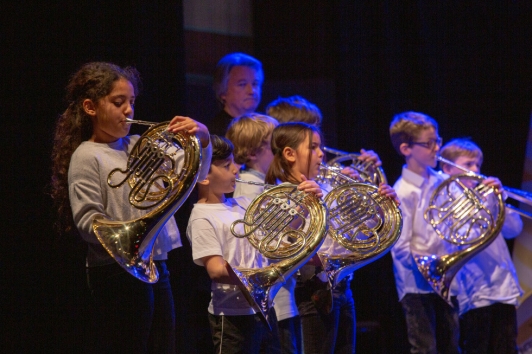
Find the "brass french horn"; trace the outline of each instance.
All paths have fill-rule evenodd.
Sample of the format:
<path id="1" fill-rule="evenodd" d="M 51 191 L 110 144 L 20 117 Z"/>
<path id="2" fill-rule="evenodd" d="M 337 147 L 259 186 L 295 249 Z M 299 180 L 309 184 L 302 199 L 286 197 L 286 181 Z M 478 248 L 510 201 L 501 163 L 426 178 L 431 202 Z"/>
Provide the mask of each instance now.
<path id="1" fill-rule="evenodd" d="M 485 177 L 470 173 L 466 173 L 450 177 L 438 186 L 431 197 L 429 206 L 424 213 L 424 218 L 433 228 L 441 239 L 455 246 L 457 250 L 442 256 L 424 254 L 416 250 L 412 250 L 412 254 L 418 269 L 436 293 L 452 305 L 450 301 L 450 287 L 452 280 L 463 265 L 469 260 L 492 243 L 501 230 L 505 215 L 505 206 L 501 194 L 495 193 L 494 189 L 481 183 Z M 444 162 L 454 165 L 452 162 L 445 160 Z"/>
<path id="2" fill-rule="evenodd" d="M 231 231 L 234 236 L 240 238 L 245 238 L 264 256 L 276 262 L 263 268 L 255 269 L 249 269 L 233 267 L 227 264 L 227 270 L 250 304 L 265 323 L 269 325 L 268 314 L 276 294 L 286 279 L 292 275 L 314 255 L 324 240 L 327 229 L 327 211 L 321 200 L 312 193 L 305 193 L 298 190 L 296 185 L 284 183 L 267 189 L 253 200 L 247 209 L 244 218 L 233 222 L 231 226 Z M 244 233 L 238 233 L 235 229 L 239 224 L 243 225 Z"/>
<path id="3" fill-rule="evenodd" d="M 317 182 L 332 188 L 325 197 L 324 201 L 329 213 L 329 236 L 344 248 L 344 252 L 329 254 L 319 250 L 318 254 L 328 276 L 331 287 L 335 286 L 346 276 L 381 257 L 389 251 L 399 238 L 402 227 L 402 214 L 394 201 L 379 194 L 377 186 L 373 184 L 357 182 L 342 174 L 339 169 L 328 166 L 322 164 Z"/>
<path id="4" fill-rule="evenodd" d="M 335 155 L 335 157 L 327 161 L 327 165 L 341 169 L 344 167 L 350 167 L 357 171 L 364 182 L 368 182 L 378 186 L 382 183 L 387 184 L 387 180 L 383 169 L 379 166 L 375 166 L 373 162 L 363 161 L 359 160 L 360 154 L 358 153 L 351 153 L 327 147 L 323 147 L 323 151 Z"/>
<path id="5" fill-rule="evenodd" d="M 189 195 L 196 183 L 201 161 L 201 149 L 197 137 L 183 133 L 172 133 L 167 130 L 169 122 L 157 123 L 128 120 L 129 123 L 150 125 L 149 129 L 142 135 L 132 149 L 125 169 L 116 168 L 109 173 L 107 183 L 110 188 L 126 188 L 130 190 L 128 203 L 137 209 L 148 210 L 147 214 L 134 220 L 116 221 L 100 218 L 94 220 L 92 226 L 97 238 L 110 255 L 130 274 L 147 283 L 155 283 L 158 279 L 158 273 L 152 258 L 153 246 L 160 231 L 167 221 L 179 208 Z M 179 150 L 183 150 L 183 166 L 179 171 L 175 156 Z"/>

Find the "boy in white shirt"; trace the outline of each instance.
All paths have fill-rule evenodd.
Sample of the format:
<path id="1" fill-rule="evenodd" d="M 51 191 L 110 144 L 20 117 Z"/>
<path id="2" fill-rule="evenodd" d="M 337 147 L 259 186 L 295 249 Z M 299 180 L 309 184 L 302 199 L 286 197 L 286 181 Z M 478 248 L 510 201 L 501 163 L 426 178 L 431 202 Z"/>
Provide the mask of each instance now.
<path id="1" fill-rule="evenodd" d="M 434 119 L 424 114 L 415 112 L 404 112 L 395 116 L 390 125 L 390 135 L 392 143 L 397 152 L 405 157 L 406 163 L 402 170 L 402 174 L 393 187 L 401 203 L 400 207 L 403 217 L 403 225 L 401 236 L 391 250 L 394 267 L 394 273 L 398 295 L 405 314 L 409 342 L 411 346 L 411 353 L 459 353 L 459 330 L 457 306 L 452 307 L 434 291 L 418 269 L 412 255 L 412 250 L 423 254 L 442 255 L 449 254 L 452 247 L 441 240 L 423 215 L 434 191 L 447 177 L 433 170 L 437 163 L 437 157 L 442 141 L 438 134 L 438 125 Z"/>
<path id="2" fill-rule="evenodd" d="M 503 226 L 501 232 L 490 245 L 472 258 L 463 266 L 455 277 L 459 290 L 457 297 L 459 303 L 460 321 L 460 345 L 463 353 L 517 353 L 516 339 L 517 333 L 516 306 L 522 293 L 514 266 L 504 238 L 515 238 L 522 230 L 522 221 L 519 214 L 507 208 Z M 471 141 L 466 139 L 455 139 L 445 145 L 439 154 L 444 158 L 475 173 L 479 173 L 483 160 L 483 155 L 481 149 Z M 450 176 L 463 173 L 459 168 L 443 163 L 442 171 Z M 491 177 L 495 181 L 492 185 L 502 191 L 502 185 L 499 180 Z"/>
<path id="3" fill-rule="evenodd" d="M 239 268 L 261 268 L 267 266 L 267 261 L 251 244 L 246 238 L 238 238 L 233 235 L 230 229 L 232 223 L 243 218 L 251 200 L 245 197 L 226 198 L 225 194 L 234 192 L 237 169 L 232 158 L 233 146 L 229 140 L 211 134 L 211 142 L 213 151 L 210 169 L 206 179 L 198 183 L 198 202 L 194 205 L 187 228 L 187 236 L 191 242 L 193 259 L 196 264 L 204 266 L 213 282 L 211 286 L 212 296 L 208 311 L 215 352 L 220 353 L 258 353 L 265 335 L 265 331 L 269 330 L 244 296 L 228 271 L 228 267 Z M 300 184 L 298 189 L 305 192 L 322 192 L 314 181 L 305 181 Z M 238 226 L 235 231 L 241 235 L 245 232 Z"/>

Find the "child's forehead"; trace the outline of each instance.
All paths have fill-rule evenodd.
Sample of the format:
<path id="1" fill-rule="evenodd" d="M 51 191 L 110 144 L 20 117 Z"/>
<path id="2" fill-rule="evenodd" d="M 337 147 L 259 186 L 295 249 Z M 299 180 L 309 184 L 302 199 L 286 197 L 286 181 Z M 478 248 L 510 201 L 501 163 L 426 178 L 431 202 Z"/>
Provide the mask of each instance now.
<path id="1" fill-rule="evenodd" d="M 419 138 L 426 137 L 434 135 L 438 135 L 438 131 L 433 127 L 431 126 L 427 126 L 429 127 L 424 127 L 417 132 L 417 134 L 414 134 L 416 138 Z"/>
<path id="2" fill-rule="evenodd" d="M 482 161 L 479 155 L 472 155 L 472 152 L 468 151 L 463 151 L 462 154 L 457 157 L 455 162 L 458 163 L 472 162 L 480 164 Z"/>

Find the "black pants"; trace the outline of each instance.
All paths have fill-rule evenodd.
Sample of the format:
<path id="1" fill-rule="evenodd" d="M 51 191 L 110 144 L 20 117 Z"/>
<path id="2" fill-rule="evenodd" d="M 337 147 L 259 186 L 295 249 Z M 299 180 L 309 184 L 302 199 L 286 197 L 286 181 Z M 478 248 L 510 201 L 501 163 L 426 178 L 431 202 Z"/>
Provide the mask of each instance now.
<path id="1" fill-rule="evenodd" d="M 454 307 L 451 306 L 436 293 L 420 294 L 407 293 L 400 302 L 403 308 L 405 314 L 408 334 L 408 339 L 411 346 L 411 353 L 415 353 L 434 354 L 438 353 L 447 354 L 456 354 L 460 353 L 459 344 L 459 323 L 456 298 L 453 298 Z"/>
<path id="2" fill-rule="evenodd" d="M 332 291 L 332 309 L 329 314 L 318 310 L 315 305 L 311 300 L 314 289 L 304 284 L 299 284 L 296 288 L 296 300 L 301 320 L 303 344 L 303 350 L 305 354 L 320 354 L 325 353 L 350 354 L 355 352 L 356 332 L 356 316 L 353 295 L 350 287 L 351 281 L 346 278 L 336 287 Z"/>
<path id="3" fill-rule="evenodd" d="M 489 353 L 498 354 L 513 354 L 518 352 L 516 343 L 517 331 L 516 308 L 512 305 L 498 303 L 492 305 L 471 310 L 460 316 L 460 343 L 463 354 L 485 354 Z"/>
<path id="4" fill-rule="evenodd" d="M 173 298 L 169 278 L 169 274 L 164 261 L 155 261 L 159 274 L 159 279 L 157 283 L 151 284 L 146 283 L 134 277 L 121 268 L 117 263 L 99 267 L 92 267 L 87 269 L 89 285 L 94 299 L 95 309 L 93 330 L 94 334 L 93 342 L 88 344 L 88 353 L 175 353 L 175 314 Z"/>
<path id="5" fill-rule="evenodd" d="M 271 354 L 280 353 L 280 347 L 275 314 L 272 307 L 270 314 L 272 325 L 272 331 L 263 323 L 258 315 L 244 315 L 234 316 L 216 315 L 208 314 L 215 351 L 218 354 L 253 354 L 264 353 Z"/>

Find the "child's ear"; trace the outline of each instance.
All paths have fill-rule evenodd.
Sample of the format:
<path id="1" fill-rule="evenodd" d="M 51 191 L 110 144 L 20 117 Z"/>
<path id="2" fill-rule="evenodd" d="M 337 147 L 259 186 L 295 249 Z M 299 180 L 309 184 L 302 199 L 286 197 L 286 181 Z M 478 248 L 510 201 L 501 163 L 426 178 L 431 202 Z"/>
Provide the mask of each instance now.
<path id="1" fill-rule="evenodd" d="M 399 147 L 399 149 L 402 155 L 407 156 L 409 156 L 411 152 L 411 147 L 406 143 L 402 143 Z"/>
<path id="2" fill-rule="evenodd" d="M 208 186 L 210 183 L 209 179 L 207 178 L 201 181 L 198 181 L 197 184 L 199 184 L 203 186 Z"/>
<path id="3" fill-rule="evenodd" d="M 289 147 L 285 147 L 283 150 L 282 154 L 285 159 L 286 160 L 290 162 L 295 162 L 296 160 L 296 151 L 293 149 Z"/>
<path id="4" fill-rule="evenodd" d="M 85 112 L 86 113 L 90 116 L 96 116 L 96 112 L 95 109 L 96 109 L 95 105 L 92 100 L 88 99 L 86 99 L 82 102 L 82 106 Z"/>
<path id="5" fill-rule="evenodd" d="M 248 157 L 249 160 L 255 162 L 257 160 L 257 156 L 256 151 L 253 151 L 249 153 L 247 157 Z"/>
<path id="6" fill-rule="evenodd" d="M 449 165 L 445 164 L 441 164 L 442 166 L 442 170 L 445 174 L 449 174 L 449 176 L 451 171 L 450 170 L 451 167 Z"/>

